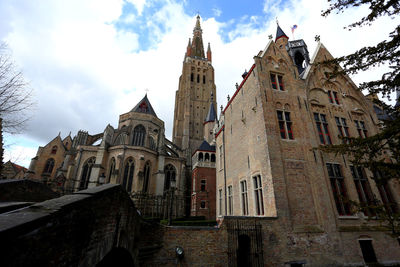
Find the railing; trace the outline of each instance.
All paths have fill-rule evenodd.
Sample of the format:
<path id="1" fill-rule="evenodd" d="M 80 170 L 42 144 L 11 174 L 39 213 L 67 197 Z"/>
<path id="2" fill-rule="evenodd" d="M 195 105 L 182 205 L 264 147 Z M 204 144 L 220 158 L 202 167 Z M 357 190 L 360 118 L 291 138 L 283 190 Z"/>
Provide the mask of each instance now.
<path id="1" fill-rule="evenodd" d="M 131 197 L 134 203 L 136 208 L 138 209 L 142 216 L 147 217 L 167 219 L 169 216 L 172 204 L 172 218 L 175 218 L 184 216 L 185 202 L 185 197 L 177 195 L 176 194 L 171 201 L 171 192 L 169 191 L 162 195 L 153 195 L 141 192 L 137 192 L 131 193 Z"/>

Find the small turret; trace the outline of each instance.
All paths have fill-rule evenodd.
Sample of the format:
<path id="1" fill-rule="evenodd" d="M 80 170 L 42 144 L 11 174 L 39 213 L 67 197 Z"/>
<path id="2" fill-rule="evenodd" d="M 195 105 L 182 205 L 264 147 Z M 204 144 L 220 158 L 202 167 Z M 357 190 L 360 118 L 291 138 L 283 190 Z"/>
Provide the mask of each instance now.
<path id="1" fill-rule="evenodd" d="M 204 138 L 207 142 L 211 144 L 214 141 L 213 130 L 215 123 L 217 120 L 217 115 L 216 111 L 214 107 L 213 93 L 211 93 L 210 101 L 210 105 L 209 110 L 204 122 Z"/>
<path id="2" fill-rule="evenodd" d="M 192 46 L 191 48 L 192 45 L 191 42 L 191 38 L 189 38 L 189 40 L 187 48 L 186 56 L 190 57 L 192 53 L 191 54 L 192 50 Z"/>
<path id="3" fill-rule="evenodd" d="M 211 62 L 212 60 L 212 54 L 210 46 L 210 43 L 208 43 L 207 54 L 207 60 Z"/>
<path id="4" fill-rule="evenodd" d="M 276 35 L 275 42 L 279 47 L 285 47 L 287 43 L 289 38 L 283 31 L 280 27 L 278 23 L 277 26 L 277 31 Z"/>

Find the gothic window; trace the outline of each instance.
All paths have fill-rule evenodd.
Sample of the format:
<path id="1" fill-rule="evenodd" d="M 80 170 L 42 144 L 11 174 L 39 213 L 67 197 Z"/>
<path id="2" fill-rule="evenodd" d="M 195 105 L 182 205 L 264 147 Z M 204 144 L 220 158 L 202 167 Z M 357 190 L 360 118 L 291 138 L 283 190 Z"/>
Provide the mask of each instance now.
<path id="1" fill-rule="evenodd" d="M 150 149 L 155 150 L 156 150 L 156 145 L 153 137 L 149 137 L 149 143 Z"/>
<path id="2" fill-rule="evenodd" d="M 255 200 L 255 207 L 256 215 L 264 215 L 263 195 L 262 190 L 262 185 L 261 176 L 259 175 L 253 177 L 254 192 Z"/>
<path id="3" fill-rule="evenodd" d="M 247 182 L 248 181 L 244 180 L 240 182 L 241 195 L 242 205 L 242 215 L 248 215 L 248 201 L 247 186 Z"/>
<path id="4" fill-rule="evenodd" d="M 367 207 L 370 206 L 374 205 L 374 200 L 367 177 L 365 176 L 363 171 L 361 167 L 350 166 L 351 171 L 352 175 L 357 191 L 361 206 L 363 207 L 363 211 L 365 215 L 370 216 L 374 216 L 375 212 L 370 208 Z"/>
<path id="5" fill-rule="evenodd" d="M 368 137 L 367 129 L 366 129 L 364 121 L 354 120 L 355 124 L 356 127 L 359 135 L 359 137 L 364 138 Z"/>
<path id="6" fill-rule="evenodd" d="M 210 157 L 209 153 L 205 153 L 205 161 L 209 161 L 210 159 Z"/>
<path id="7" fill-rule="evenodd" d="M 398 212 L 398 208 L 396 202 L 395 202 L 393 197 L 388 183 L 386 178 L 383 178 L 382 173 L 378 171 L 377 170 L 374 174 L 374 180 L 376 181 L 380 181 L 380 183 L 376 183 L 382 201 L 386 209 L 389 213 L 394 213 Z"/>
<path id="8" fill-rule="evenodd" d="M 207 83 L 206 82 L 206 77 L 207 76 L 203 75 L 203 84 Z"/>
<path id="9" fill-rule="evenodd" d="M 278 90 L 283 91 L 285 90 L 285 88 L 283 80 L 283 76 L 282 75 L 274 74 L 276 73 L 271 73 L 270 75 L 271 81 L 271 85 L 274 90 Z"/>
<path id="10" fill-rule="evenodd" d="M 200 204 L 200 208 L 203 209 L 207 208 L 206 207 L 206 201 L 202 200 Z"/>
<path id="11" fill-rule="evenodd" d="M 146 131 L 143 125 L 139 125 L 134 128 L 133 135 L 132 145 L 135 146 L 144 146 L 144 142 L 146 133 Z"/>
<path id="12" fill-rule="evenodd" d="M 133 181 L 134 171 L 135 167 L 134 162 L 132 158 L 128 158 L 128 159 L 125 164 L 124 170 L 123 181 L 122 183 L 123 189 L 124 187 L 129 194 L 132 190 Z"/>
<path id="13" fill-rule="evenodd" d="M 206 181 L 207 180 L 203 179 L 201 181 L 201 191 L 206 191 Z"/>
<path id="14" fill-rule="evenodd" d="M 170 185 L 171 181 L 175 181 L 176 179 L 176 171 L 174 166 L 170 164 L 169 164 L 165 166 L 164 171 L 165 177 L 164 190 L 168 190 L 170 187 Z"/>
<path id="15" fill-rule="evenodd" d="M 314 117 L 320 140 L 321 144 L 332 144 L 332 143 L 328 127 L 328 125 L 325 114 L 315 113 L 314 112 Z"/>
<path id="16" fill-rule="evenodd" d="M 122 134 L 118 135 L 114 143 L 116 144 L 114 145 L 119 145 L 126 144 L 127 136 L 125 133 L 120 133 Z"/>
<path id="17" fill-rule="evenodd" d="M 347 127 L 346 119 L 344 118 L 335 117 L 335 119 L 337 126 L 339 134 L 339 135 L 341 138 L 346 137 L 350 137 L 349 130 L 348 125 Z M 344 143 L 346 141 L 342 139 L 342 143 Z"/>
<path id="18" fill-rule="evenodd" d="M 340 104 L 338 96 L 338 93 L 336 91 L 328 90 L 328 95 L 329 101 L 330 103 L 339 105 Z"/>
<path id="19" fill-rule="evenodd" d="M 294 139 L 292 128 L 292 123 L 290 117 L 290 112 L 283 111 L 279 111 L 278 109 L 277 114 L 280 131 L 280 134 L 282 139 Z"/>
<path id="20" fill-rule="evenodd" d="M 115 170 L 115 164 L 116 166 L 115 159 L 114 157 L 113 157 L 110 162 L 109 172 L 108 177 L 108 182 L 110 182 L 112 175 L 113 174 Z"/>
<path id="21" fill-rule="evenodd" d="M 53 158 L 51 158 L 47 160 L 45 164 L 44 171 L 43 169 L 43 174 L 51 174 L 55 164 L 55 162 Z"/>
<path id="22" fill-rule="evenodd" d="M 149 191 L 148 190 L 150 175 L 150 162 L 146 162 L 144 169 L 144 178 L 142 191 L 145 192 Z"/>
<path id="23" fill-rule="evenodd" d="M 201 75 L 197 74 L 197 83 L 200 83 L 200 76 Z"/>
<path id="24" fill-rule="evenodd" d="M 198 155 L 198 159 L 199 161 L 203 161 L 203 154 L 201 151 Z"/>
<path id="25" fill-rule="evenodd" d="M 326 164 L 327 168 L 329 177 L 334 198 L 337 210 L 339 215 L 351 215 L 350 206 L 349 204 L 343 176 L 341 170 L 341 168 L 339 164 L 328 163 Z"/>
<path id="26" fill-rule="evenodd" d="M 233 215 L 233 191 L 232 186 L 228 186 L 228 215 Z"/>
<path id="27" fill-rule="evenodd" d="M 56 154 L 57 150 L 57 146 L 53 146 L 51 152 L 51 154 Z"/>
<path id="28" fill-rule="evenodd" d="M 190 78 L 191 82 L 195 81 L 194 80 L 194 74 L 192 72 Z"/>
<path id="29" fill-rule="evenodd" d="M 79 190 L 82 190 L 87 189 L 91 173 L 93 166 L 95 163 L 95 157 L 92 157 L 88 159 L 83 166 L 82 171 L 81 180 L 80 178 Z"/>

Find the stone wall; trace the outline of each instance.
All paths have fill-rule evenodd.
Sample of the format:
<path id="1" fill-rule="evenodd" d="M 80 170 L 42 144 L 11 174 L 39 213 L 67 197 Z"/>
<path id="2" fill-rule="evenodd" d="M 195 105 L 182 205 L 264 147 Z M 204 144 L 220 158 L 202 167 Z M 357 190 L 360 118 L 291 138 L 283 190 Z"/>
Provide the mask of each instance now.
<path id="1" fill-rule="evenodd" d="M 2 257 L 2 266 L 94 266 L 98 263 L 114 248 L 122 249 L 129 252 L 135 264 L 137 264 L 137 240 L 139 232 L 139 216 L 132 202 L 125 191 L 118 185 L 104 185 L 36 204 L 25 208 L 0 215 L 0 252 L 8 257 Z"/>
<path id="2" fill-rule="evenodd" d="M 58 197 L 60 195 L 57 193 L 52 191 L 50 188 L 39 182 L 30 180 L 21 180 L 18 179 L 14 180 L 0 180 L 0 202 L 39 202 Z"/>

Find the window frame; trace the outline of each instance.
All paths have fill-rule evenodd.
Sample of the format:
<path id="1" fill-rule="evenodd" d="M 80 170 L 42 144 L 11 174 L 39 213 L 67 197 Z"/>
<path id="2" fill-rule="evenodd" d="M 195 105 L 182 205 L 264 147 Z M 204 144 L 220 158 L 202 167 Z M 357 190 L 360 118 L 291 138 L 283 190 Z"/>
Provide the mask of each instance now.
<path id="1" fill-rule="evenodd" d="M 263 199 L 262 182 L 261 175 L 254 175 L 253 178 L 254 197 L 255 205 L 255 215 L 259 216 L 263 216 L 264 214 L 264 204 Z"/>
<path id="2" fill-rule="evenodd" d="M 345 181 L 343 174 L 341 165 L 336 163 L 326 163 L 327 170 L 333 196 L 335 203 L 336 209 L 339 216 L 349 216 L 353 215 L 351 211 L 350 203 L 347 202 L 349 198 L 348 197 Z M 331 172 L 330 170 L 331 167 Z"/>
<path id="3" fill-rule="evenodd" d="M 365 126 L 365 122 L 362 120 L 354 120 L 355 125 L 360 138 L 367 138 L 368 136 L 368 131 Z"/>
<path id="4" fill-rule="evenodd" d="M 283 77 L 284 75 L 272 72 L 270 74 L 271 87 L 273 90 L 282 91 L 286 91 L 285 83 L 284 82 Z"/>
<path id="5" fill-rule="evenodd" d="M 365 171 L 361 168 L 363 167 L 351 165 L 350 168 L 353 179 L 356 189 L 362 210 L 364 214 L 365 215 L 370 217 L 376 215 L 374 210 L 369 207 L 370 206 L 374 205 L 375 200 L 374 199 L 372 191 L 367 177 L 365 174 Z"/>
<path id="6" fill-rule="evenodd" d="M 320 113 L 314 112 L 314 120 L 316 124 L 316 126 L 321 144 L 332 144 L 332 141 L 329 130 L 328 122 L 326 119 L 326 115 L 322 113 Z"/>
<path id="7" fill-rule="evenodd" d="M 248 191 L 247 182 L 246 180 L 242 180 L 243 181 L 240 181 L 241 198 L 242 208 L 242 215 L 246 216 L 249 215 L 248 202 Z"/>
<path id="8" fill-rule="evenodd" d="M 233 215 L 233 186 L 231 185 L 227 187 L 228 191 L 228 215 Z"/>
<path id="9" fill-rule="evenodd" d="M 281 139 L 283 139 L 294 140 L 293 127 L 293 123 L 290 118 L 290 113 L 289 111 L 277 110 L 277 116 L 280 133 Z"/>

